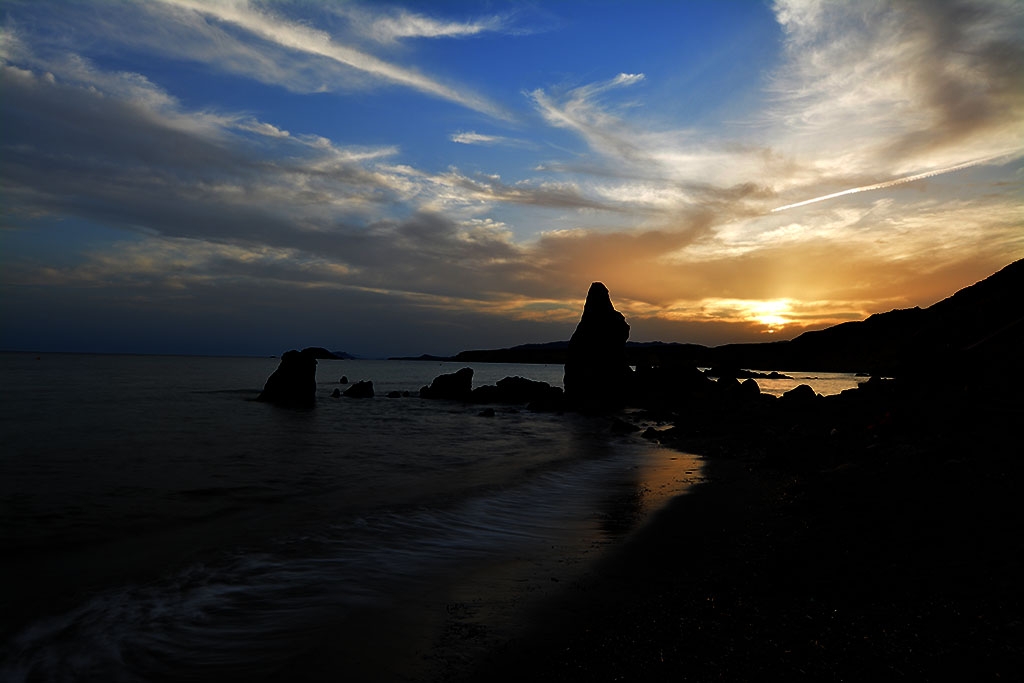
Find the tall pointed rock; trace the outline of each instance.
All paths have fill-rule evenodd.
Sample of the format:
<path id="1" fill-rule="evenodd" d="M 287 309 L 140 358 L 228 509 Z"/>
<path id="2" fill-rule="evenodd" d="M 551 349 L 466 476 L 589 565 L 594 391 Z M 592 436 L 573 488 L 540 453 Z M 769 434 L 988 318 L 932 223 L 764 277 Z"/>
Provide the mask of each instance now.
<path id="1" fill-rule="evenodd" d="M 291 350 L 282 354 L 279 366 L 269 378 L 257 400 L 293 408 L 312 408 L 316 401 L 316 372 L 317 362 L 315 350 L 306 349 L 302 351 Z"/>
<path id="2" fill-rule="evenodd" d="M 564 378 L 566 401 L 570 407 L 591 412 L 599 412 L 616 409 L 623 405 L 631 374 L 626 358 L 625 345 L 629 335 L 629 327 L 623 315 L 613 307 L 608 290 L 603 283 L 594 282 L 589 289 L 581 319 L 569 342 Z"/>

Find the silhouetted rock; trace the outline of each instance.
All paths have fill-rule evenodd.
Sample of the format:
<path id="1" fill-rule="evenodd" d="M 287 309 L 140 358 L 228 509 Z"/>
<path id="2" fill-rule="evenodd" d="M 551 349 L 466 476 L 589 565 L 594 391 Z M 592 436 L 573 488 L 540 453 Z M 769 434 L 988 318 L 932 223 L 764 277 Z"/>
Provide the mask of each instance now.
<path id="1" fill-rule="evenodd" d="M 290 350 L 282 355 L 279 366 L 268 379 L 257 400 L 287 407 L 300 408 L 314 407 L 316 398 L 316 380 L 315 376 L 317 363 L 315 354 L 305 351 Z"/>
<path id="2" fill-rule="evenodd" d="M 631 402 L 635 404 L 658 409 L 683 406 L 693 402 L 705 400 L 715 392 L 716 383 L 694 366 L 682 366 L 672 365 L 661 367 L 638 365 L 633 380 L 633 396 Z"/>
<path id="3" fill-rule="evenodd" d="M 387 396 L 390 398 L 401 398 L 404 394 L 400 391 L 394 390 L 389 392 L 388 392 Z"/>
<path id="4" fill-rule="evenodd" d="M 817 396 L 812 387 L 806 384 L 802 384 L 786 392 L 782 396 L 783 404 L 787 406 L 798 407 L 803 406 L 807 406 L 813 403 Z"/>
<path id="5" fill-rule="evenodd" d="M 471 401 L 478 403 L 530 404 L 530 408 L 534 410 L 553 410 L 561 407 L 563 396 L 562 388 L 552 386 L 545 382 L 538 381 L 516 376 L 503 378 L 494 385 L 485 385 L 472 390 Z"/>
<path id="6" fill-rule="evenodd" d="M 339 382 L 341 384 L 349 384 L 349 381 L 347 377 L 343 375 L 340 379 Z"/>
<path id="7" fill-rule="evenodd" d="M 352 385 L 344 392 L 344 396 L 351 398 L 374 398 L 374 391 L 372 381 L 359 381 Z"/>
<path id="8" fill-rule="evenodd" d="M 331 397 L 334 398 L 340 398 L 342 395 L 340 389 L 336 388 L 332 391 Z"/>
<path id="9" fill-rule="evenodd" d="M 580 321 L 569 342 L 565 367 L 564 381 L 566 400 L 571 407 L 588 411 L 602 411 L 621 407 L 626 401 L 631 372 L 626 360 L 625 345 L 629 335 L 629 327 L 623 315 L 614 309 L 607 289 L 601 282 L 595 282 L 590 287 Z"/>
<path id="10" fill-rule="evenodd" d="M 759 386 L 755 380 L 751 378 L 747 378 L 740 386 L 742 393 L 745 397 L 751 397 L 756 398 L 761 394 Z"/>
<path id="11" fill-rule="evenodd" d="M 461 369 L 454 373 L 438 375 L 430 385 L 420 389 L 420 396 L 424 398 L 458 400 L 468 401 L 471 397 L 473 369 L 467 367 Z"/>

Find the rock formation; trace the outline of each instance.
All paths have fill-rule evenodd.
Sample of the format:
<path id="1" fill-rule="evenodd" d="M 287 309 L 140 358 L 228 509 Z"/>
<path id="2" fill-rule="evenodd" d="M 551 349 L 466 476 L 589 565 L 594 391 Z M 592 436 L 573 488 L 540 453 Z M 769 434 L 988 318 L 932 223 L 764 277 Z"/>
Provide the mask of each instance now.
<path id="1" fill-rule="evenodd" d="M 623 315 L 614 309 L 610 299 L 608 290 L 601 282 L 595 282 L 590 287 L 580 321 L 569 342 L 565 367 L 564 381 L 566 400 L 570 407 L 590 412 L 600 412 L 617 408 L 624 404 L 629 386 L 631 371 L 626 359 L 625 345 L 629 335 L 629 327 Z"/>
<path id="2" fill-rule="evenodd" d="M 429 386 L 424 386 L 420 391 L 420 396 L 424 398 L 458 400 L 468 401 L 471 397 L 473 368 L 465 367 L 454 373 L 438 375 Z"/>
<path id="3" fill-rule="evenodd" d="M 375 394 L 372 381 L 358 381 L 347 388 L 343 393 L 344 396 L 351 398 L 373 398 Z"/>
<path id="4" fill-rule="evenodd" d="M 478 387 L 472 391 L 471 400 L 476 403 L 529 404 L 531 409 L 542 410 L 557 410 L 562 407 L 563 393 L 562 388 L 550 386 L 547 382 L 536 381 L 516 376 L 503 378 L 494 385 L 485 385 Z"/>
<path id="5" fill-rule="evenodd" d="M 279 366 L 268 379 L 257 400 L 293 408 L 310 408 L 315 405 L 316 395 L 316 374 L 317 361 L 315 354 L 307 351 L 290 350 L 282 355 Z"/>

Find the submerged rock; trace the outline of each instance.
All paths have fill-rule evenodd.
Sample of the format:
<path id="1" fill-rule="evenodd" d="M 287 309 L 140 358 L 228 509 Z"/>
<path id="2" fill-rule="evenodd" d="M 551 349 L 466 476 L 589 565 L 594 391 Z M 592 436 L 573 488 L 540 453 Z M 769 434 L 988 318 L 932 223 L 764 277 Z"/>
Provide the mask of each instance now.
<path id="1" fill-rule="evenodd" d="M 631 371 L 626 359 L 625 346 L 629 336 L 629 326 L 621 313 L 614 309 L 607 289 L 601 282 L 594 282 L 589 289 L 582 316 L 569 342 L 565 367 L 564 383 L 566 400 L 570 407 L 597 412 L 618 408 L 624 404 L 629 386 Z"/>
<path id="2" fill-rule="evenodd" d="M 317 360 L 314 352 L 291 350 L 282 355 L 279 366 L 268 379 L 257 400 L 287 407 L 300 408 L 309 408 L 315 406 L 316 394 L 316 372 Z"/>

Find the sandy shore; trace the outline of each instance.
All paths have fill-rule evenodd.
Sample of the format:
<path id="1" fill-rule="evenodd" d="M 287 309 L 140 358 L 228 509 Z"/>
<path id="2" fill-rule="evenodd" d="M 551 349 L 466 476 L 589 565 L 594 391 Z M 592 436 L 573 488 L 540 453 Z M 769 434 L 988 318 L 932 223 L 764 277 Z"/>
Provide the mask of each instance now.
<path id="1" fill-rule="evenodd" d="M 489 652 L 441 673 L 440 680 L 637 680 L 1007 680 L 1018 675 L 1024 660 L 1024 605 L 1019 554 L 1024 544 L 1024 518 L 1019 501 L 1022 467 L 1013 433 L 1022 416 L 1020 401 L 993 405 L 920 405 L 902 410 L 885 428 L 827 440 L 812 429 L 758 425 L 674 438 L 676 447 L 706 455 L 705 483 L 670 504 L 591 573 L 530 610 L 528 631 L 492 646 Z"/>

